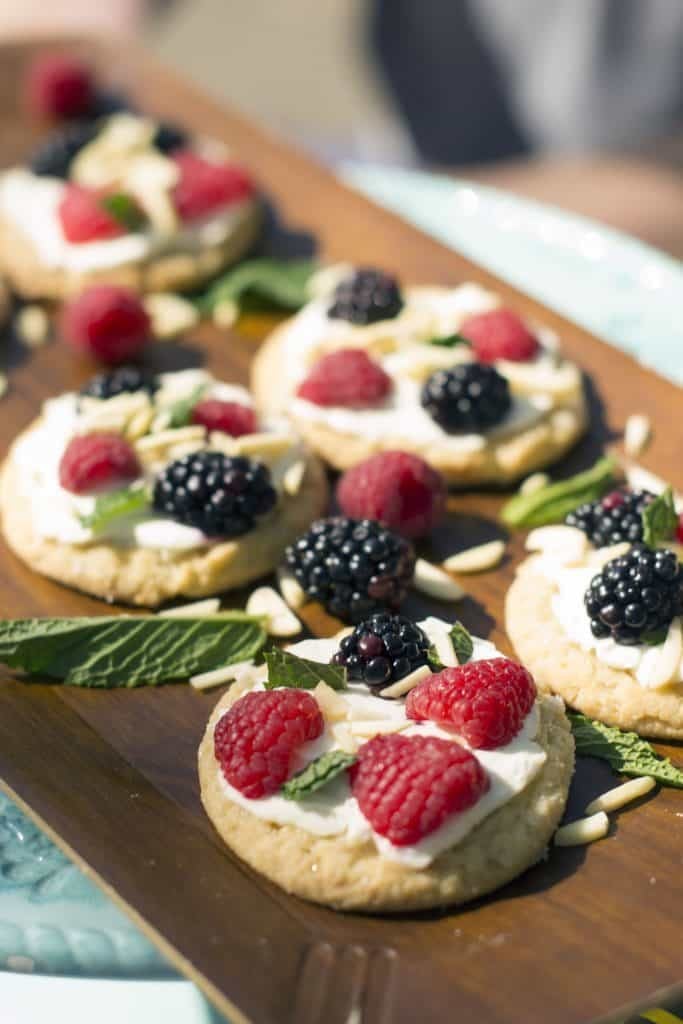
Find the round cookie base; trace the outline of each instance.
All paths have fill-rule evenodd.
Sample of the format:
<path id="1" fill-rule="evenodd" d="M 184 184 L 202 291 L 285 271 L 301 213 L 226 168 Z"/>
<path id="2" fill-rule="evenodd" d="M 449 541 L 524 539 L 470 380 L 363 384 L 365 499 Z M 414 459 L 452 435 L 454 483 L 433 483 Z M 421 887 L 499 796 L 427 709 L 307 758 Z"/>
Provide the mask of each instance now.
<path id="1" fill-rule="evenodd" d="M 196 252 L 182 251 L 161 253 L 144 260 L 130 262 L 114 267 L 81 272 L 45 265 L 29 238 L 7 219 L 0 217 L 0 267 L 18 294 L 26 298 L 65 299 L 93 285 L 110 284 L 127 287 L 139 293 L 189 290 L 198 286 L 238 260 L 250 249 L 259 237 L 263 221 L 263 211 L 260 203 L 252 202 L 245 209 L 244 216 L 239 219 L 234 229 L 222 243 L 204 247 Z"/>
<path id="2" fill-rule="evenodd" d="M 498 439 L 480 450 L 457 452 L 446 442 L 426 445 L 413 442 L 409 437 L 370 439 L 359 434 L 343 433 L 324 424 L 293 415 L 289 409 L 293 397 L 280 384 L 287 379 L 282 356 L 282 344 L 284 324 L 273 332 L 256 354 L 252 364 L 251 387 L 257 406 L 263 414 L 288 414 L 297 431 L 317 454 L 337 470 L 344 471 L 379 452 L 400 449 L 422 457 L 443 474 L 449 485 L 456 488 L 485 484 L 503 486 L 513 483 L 531 472 L 550 466 L 563 457 L 585 433 L 588 423 L 588 411 L 583 388 L 572 401 L 546 413 L 541 421 L 515 435 Z"/>
<path id="3" fill-rule="evenodd" d="M 381 857 L 371 841 L 353 845 L 338 837 L 320 837 L 293 826 L 267 823 L 225 797 L 213 748 L 213 732 L 216 722 L 232 700 L 229 690 L 215 707 L 199 750 L 199 771 L 202 803 L 217 832 L 234 853 L 289 893 L 337 909 L 376 913 L 409 911 L 468 902 L 503 886 L 541 858 L 564 810 L 574 764 L 574 743 L 561 701 L 543 697 L 538 741 L 549 755 L 545 765 L 527 789 L 485 819 L 462 842 L 440 854 L 428 867 L 416 870 Z"/>
<path id="4" fill-rule="evenodd" d="M 644 737 L 683 740 L 683 683 L 660 690 L 648 689 L 639 685 L 631 673 L 607 666 L 590 651 L 585 651 L 567 637 L 552 610 L 553 583 L 535 569 L 538 558 L 534 556 L 523 563 L 507 595 L 505 617 L 507 633 L 519 658 L 533 674 L 539 689 L 561 696 L 567 704 L 591 718 L 623 730 L 634 731 Z"/>
<path id="5" fill-rule="evenodd" d="M 271 572 L 280 562 L 285 546 L 295 540 L 325 509 L 328 499 L 328 484 L 323 466 L 315 456 L 309 457 L 301 487 L 296 496 L 283 495 L 275 511 L 243 537 L 214 544 L 207 549 L 178 552 L 148 548 L 118 546 L 104 542 L 81 545 L 66 544 L 39 536 L 33 529 L 29 500 L 19 492 L 17 469 L 9 454 L 0 477 L 0 511 L 4 536 L 11 549 L 33 570 L 67 585 L 110 602 L 118 602 L 154 608 L 169 600 L 180 597 L 196 598 L 210 596 L 239 587 Z"/>

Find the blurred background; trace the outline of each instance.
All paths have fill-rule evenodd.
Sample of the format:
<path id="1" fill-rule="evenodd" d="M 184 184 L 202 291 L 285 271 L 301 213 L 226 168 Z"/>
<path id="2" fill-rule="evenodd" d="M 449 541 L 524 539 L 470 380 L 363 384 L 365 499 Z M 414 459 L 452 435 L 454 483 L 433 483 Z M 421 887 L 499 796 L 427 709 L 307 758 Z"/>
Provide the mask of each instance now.
<path id="1" fill-rule="evenodd" d="M 682 0 L 277 0 L 111 0 L 99 5 L 89 0 L 0 0 L 0 39 L 91 30 L 134 35 L 158 55 L 213 92 L 326 161 L 357 160 L 446 170 L 595 217 L 678 255 L 683 255 L 683 6 Z"/>

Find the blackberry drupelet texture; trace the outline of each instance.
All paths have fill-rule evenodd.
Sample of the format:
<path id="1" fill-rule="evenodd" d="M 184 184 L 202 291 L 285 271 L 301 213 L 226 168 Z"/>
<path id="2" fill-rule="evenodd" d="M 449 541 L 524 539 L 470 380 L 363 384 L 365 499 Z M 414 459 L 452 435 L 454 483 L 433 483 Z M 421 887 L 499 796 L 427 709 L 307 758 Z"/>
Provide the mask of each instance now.
<path id="1" fill-rule="evenodd" d="M 626 555 L 612 560 L 593 578 L 584 598 L 585 607 L 590 619 L 591 631 L 596 638 L 612 637 L 619 644 L 634 645 L 665 631 L 675 616 L 680 614 L 683 606 L 683 571 L 674 552 L 662 549 L 652 550 L 640 544 L 634 546 Z"/>
<path id="2" fill-rule="evenodd" d="M 353 633 L 342 639 L 338 652 L 333 656 L 332 663 L 347 668 L 349 678 L 363 681 L 370 687 L 381 687 L 405 677 L 420 666 L 428 663 L 429 641 L 422 629 L 403 616 L 378 613 L 356 626 Z"/>
<path id="3" fill-rule="evenodd" d="M 611 492 L 599 500 L 581 505 L 566 516 L 565 523 L 584 532 L 592 544 L 598 548 L 624 542 L 637 543 L 643 540 L 642 513 L 646 506 L 654 500 L 655 494 L 645 490 L 631 491 L 627 489 L 619 489 Z"/>
<path id="4" fill-rule="evenodd" d="M 159 386 L 156 376 L 149 370 L 129 365 L 124 365 L 108 373 L 100 373 L 91 378 L 80 390 L 80 395 L 105 400 L 120 394 L 129 392 L 146 391 L 151 395 L 157 390 Z"/>
<path id="5" fill-rule="evenodd" d="M 331 614 L 353 623 L 359 623 L 378 610 L 397 608 L 404 597 L 414 572 L 415 554 L 411 544 L 374 521 L 337 517 L 317 521 L 296 543 L 286 549 L 286 563 L 309 597 L 322 603 Z"/>
<path id="6" fill-rule="evenodd" d="M 233 537 L 243 535 L 254 528 L 258 520 L 273 508 L 277 499 L 268 468 L 259 462 L 243 457 L 230 457 L 218 452 L 201 451 L 173 461 L 159 474 L 154 484 L 153 503 L 155 509 L 186 525 L 197 528 L 208 536 Z"/>
<path id="7" fill-rule="evenodd" d="M 403 301 L 397 280 L 392 276 L 382 271 L 371 268 L 362 268 L 340 283 L 335 290 L 333 303 L 328 310 L 328 316 L 335 319 L 342 319 L 357 325 L 366 325 L 396 317 L 403 309 Z"/>
<path id="8" fill-rule="evenodd" d="M 68 178 L 70 166 L 77 154 L 99 134 L 100 127 L 91 121 L 78 121 L 50 135 L 39 147 L 34 154 L 29 165 L 34 174 L 41 176 L 48 176 L 62 178 Z"/>
<path id="9" fill-rule="evenodd" d="M 161 121 L 158 125 L 153 141 L 154 147 L 162 153 L 167 154 L 179 149 L 185 148 L 189 142 L 189 138 L 188 133 L 175 123 L 166 121 Z"/>
<path id="10" fill-rule="evenodd" d="M 441 369 L 432 374 L 424 384 L 421 395 L 421 404 L 434 420 L 447 431 L 480 430 L 492 427 L 503 420 L 511 408 L 511 399 L 507 380 L 496 371 L 493 366 L 477 363 L 461 363 L 450 369 Z"/>

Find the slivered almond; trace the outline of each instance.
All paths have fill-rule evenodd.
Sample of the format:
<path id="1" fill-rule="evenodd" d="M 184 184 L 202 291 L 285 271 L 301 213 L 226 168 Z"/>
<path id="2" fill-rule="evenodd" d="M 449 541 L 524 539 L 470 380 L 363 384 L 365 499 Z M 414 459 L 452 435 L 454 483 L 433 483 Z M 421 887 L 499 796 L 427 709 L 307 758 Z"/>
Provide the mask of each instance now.
<path id="1" fill-rule="evenodd" d="M 378 694 L 384 698 L 398 698 L 409 692 L 423 680 L 432 674 L 430 667 L 426 664 L 416 669 L 411 673 L 403 678 L 381 690 Z"/>
<path id="2" fill-rule="evenodd" d="M 253 591 L 247 602 L 246 611 L 249 615 L 265 616 L 267 632 L 274 636 L 287 637 L 294 636 L 301 632 L 302 628 L 301 622 L 293 613 L 280 595 L 272 587 L 260 587 Z"/>
<path id="3" fill-rule="evenodd" d="M 221 668 L 190 677 L 189 682 L 196 689 L 203 690 L 215 687 L 231 681 L 242 682 L 248 679 L 251 683 L 251 674 L 254 667 L 253 661 L 243 661 Z"/>
<path id="4" fill-rule="evenodd" d="M 627 455 L 636 458 L 640 456 L 648 447 L 652 437 L 652 426 L 649 417 L 644 414 L 633 414 L 628 417 L 625 425 L 624 436 L 624 449 Z"/>
<path id="5" fill-rule="evenodd" d="M 582 531 L 574 527 L 562 525 L 553 525 L 536 528 L 529 533 L 525 543 L 526 550 L 533 552 L 540 552 L 566 565 L 570 565 L 581 561 L 585 555 L 588 547 L 588 539 Z"/>
<path id="6" fill-rule="evenodd" d="M 605 812 L 601 811 L 588 817 L 583 818 L 559 828 L 555 833 L 554 842 L 556 846 L 566 846 L 585 845 L 600 839 L 607 835 L 609 828 L 609 820 Z"/>
<path id="7" fill-rule="evenodd" d="M 131 417 L 124 429 L 124 434 L 127 439 L 134 441 L 139 439 L 149 432 L 155 414 L 151 406 L 141 409 Z"/>
<path id="8" fill-rule="evenodd" d="M 316 700 L 325 718 L 331 722 L 339 722 L 348 719 L 350 708 L 349 704 L 344 698 L 325 682 L 321 680 L 312 691 L 312 695 Z"/>
<path id="9" fill-rule="evenodd" d="M 281 570 L 278 573 L 278 585 L 284 599 L 288 606 L 292 609 L 297 610 L 303 606 L 306 602 L 306 594 L 294 576 Z"/>
<path id="10" fill-rule="evenodd" d="M 370 719 L 366 720 L 353 720 L 348 724 L 354 736 L 369 737 L 382 734 L 388 734 L 401 731 L 414 724 L 414 723 L 406 719 Z"/>
<path id="11" fill-rule="evenodd" d="M 550 478 L 547 473 L 538 472 L 531 475 L 525 479 L 519 488 L 519 493 L 526 495 L 533 494 L 549 484 Z"/>
<path id="12" fill-rule="evenodd" d="M 668 628 L 667 636 L 663 644 L 649 648 L 643 655 L 641 662 L 636 671 L 636 677 L 640 685 L 646 688 L 658 689 L 677 681 L 683 653 L 683 633 L 680 617 L 675 617 Z"/>
<path id="13" fill-rule="evenodd" d="M 14 322 L 16 332 L 23 343 L 31 348 L 36 348 L 46 344 L 50 331 L 50 323 L 45 309 L 37 305 L 26 305 L 18 312 Z"/>
<path id="14" fill-rule="evenodd" d="M 204 440 L 206 433 L 205 428 L 199 425 L 194 425 L 172 429 L 167 429 L 154 434 L 151 434 L 137 440 L 134 445 L 138 451 L 143 452 L 189 441 Z"/>
<path id="15" fill-rule="evenodd" d="M 450 576 L 444 570 L 422 558 L 417 558 L 412 584 L 414 588 L 428 595 L 444 601 L 459 601 L 467 595 L 464 589 Z"/>
<path id="16" fill-rule="evenodd" d="M 201 617 L 215 615 L 218 611 L 220 607 L 220 599 L 216 598 L 210 598 L 161 611 L 157 614 L 162 617 L 173 617 L 184 618 Z"/>
<path id="17" fill-rule="evenodd" d="M 214 307 L 212 311 L 212 318 L 214 323 L 219 327 L 228 329 L 233 326 L 237 321 L 239 317 L 239 306 L 232 300 L 226 299 L 218 302 Z"/>
<path id="18" fill-rule="evenodd" d="M 475 546 L 455 554 L 444 560 L 443 568 L 450 572 L 459 572 L 464 574 L 481 572 L 489 570 L 500 564 L 505 552 L 505 543 L 501 540 L 496 540 Z"/>
<path id="19" fill-rule="evenodd" d="M 647 776 L 642 776 L 630 780 L 602 794 L 592 801 L 586 808 L 586 815 L 592 815 L 600 811 L 605 812 L 614 811 L 645 795 L 655 787 L 656 783 L 654 778 Z"/>
<path id="20" fill-rule="evenodd" d="M 344 722 L 338 722 L 332 725 L 331 731 L 335 741 L 343 752 L 351 754 L 356 752 L 359 744 L 352 732 L 349 724 Z"/>
<path id="21" fill-rule="evenodd" d="M 306 464 L 304 460 L 299 460 L 291 465 L 286 471 L 283 478 L 283 488 L 286 494 L 291 496 L 295 496 L 299 493 L 306 471 Z"/>
<path id="22" fill-rule="evenodd" d="M 9 386 L 8 381 L 6 374 L 0 372 L 0 398 L 6 395 Z"/>
<path id="23" fill-rule="evenodd" d="M 145 309 L 151 319 L 153 336 L 161 339 L 172 338 L 191 329 L 198 323 L 199 317 L 198 311 L 192 302 L 175 293 L 149 293 L 143 300 Z"/>
<path id="24" fill-rule="evenodd" d="M 262 432 L 244 435 L 234 440 L 236 452 L 241 455 L 257 456 L 275 458 L 284 454 L 294 445 L 295 441 L 293 435 Z"/>

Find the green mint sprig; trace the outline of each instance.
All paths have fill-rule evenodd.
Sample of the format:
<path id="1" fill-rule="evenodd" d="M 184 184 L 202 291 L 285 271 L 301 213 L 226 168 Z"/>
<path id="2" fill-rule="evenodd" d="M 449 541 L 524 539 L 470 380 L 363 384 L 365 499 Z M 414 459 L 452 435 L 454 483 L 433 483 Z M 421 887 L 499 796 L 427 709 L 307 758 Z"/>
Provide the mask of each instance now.
<path id="1" fill-rule="evenodd" d="M 683 789 L 683 770 L 677 767 L 668 759 L 656 753 L 651 744 L 632 732 L 626 732 L 600 722 L 592 720 L 580 713 L 569 711 L 568 715 L 571 725 L 578 755 L 596 757 L 608 762 L 615 771 L 630 776 L 650 776 L 664 786 Z"/>
<path id="2" fill-rule="evenodd" d="M 142 511 L 149 503 L 150 497 L 146 489 L 138 485 L 102 494 L 96 497 L 93 511 L 86 515 L 79 516 L 81 524 L 96 533 L 100 532 L 114 520 Z"/>
<path id="3" fill-rule="evenodd" d="M 130 232 L 134 232 L 143 227 L 146 219 L 142 211 L 133 198 L 125 193 L 115 193 L 100 198 L 100 205 L 123 227 Z"/>
<path id="4" fill-rule="evenodd" d="M 539 526 L 562 522 L 567 514 L 575 509 L 581 504 L 599 499 L 615 483 L 617 468 L 616 460 L 610 457 L 603 457 L 591 468 L 568 479 L 548 485 L 530 494 L 519 493 L 507 502 L 501 512 L 501 519 L 508 526 L 521 528 Z"/>
<path id="5" fill-rule="evenodd" d="M 462 335 L 456 333 L 447 336 L 430 338 L 429 344 L 434 346 L 448 348 L 453 348 L 460 346 L 471 348 L 471 342 Z"/>
<path id="6" fill-rule="evenodd" d="M 206 389 L 206 384 L 200 384 L 190 394 L 184 398 L 178 400 L 174 403 L 166 410 L 170 416 L 168 426 L 171 429 L 177 429 L 188 425 L 191 421 L 192 413 L 195 407 L 201 399 Z"/>
<path id="7" fill-rule="evenodd" d="M 339 666 L 321 663 L 299 657 L 287 651 L 278 648 L 274 648 L 264 654 L 268 669 L 268 678 L 265 684 L 266 688 L 289 687 L 307 689 L 314 689 L 321 680 L 335 690 L 343 690 L 347 684 L 347 670 Z"/>
<path id="8" fill-rule="evenodd" d="M 662 541 L 670 540 L 674 538 L 678 524 L 678 516 L 676 512 L 672 488 L 668 486 L 665 491 L 646 506 L 642 511 L 643 537 L 645 544 L 653 549 Z"/>
<path id="9" fill-rule="evenodd" d="M 454 651 L 459 665 L 463 665 L 471 659 L 474 649 L 472 637 L 468 630 L 460 621 L 456 621 L 450 631 L 450 637 L 453 644 Z"/>
<path id="10" fill-rule="evenodd" d="M 222 275 L 197 301 L 201 314 L 210 314 L 219 303 L 230 301 L 235 303 L 240 311 L 248 308 L 252 310 L 267 310 L 276 309 L 296 311 L 309 301 L 308 282 L 318 267 L 314 261 L 298 260 L 255 259 L 246 261 Z"/>
<path id="11" fill-rule="evenodd" d="M 325 753 L 310 763 L 282 786 L 281 792 L 286 799 L 295 800 L 302 800 L 321 789 L 357 761 L 355 755 L 346 753 L 340 750 L 333 750 Z"/>

